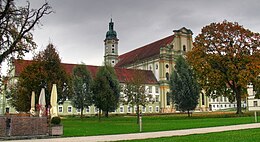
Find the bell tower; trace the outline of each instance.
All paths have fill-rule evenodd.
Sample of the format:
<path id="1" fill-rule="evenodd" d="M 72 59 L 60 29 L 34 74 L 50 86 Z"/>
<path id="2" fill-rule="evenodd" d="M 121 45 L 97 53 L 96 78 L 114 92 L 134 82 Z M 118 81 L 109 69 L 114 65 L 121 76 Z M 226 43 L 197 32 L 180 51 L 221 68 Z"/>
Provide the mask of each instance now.
<path id="1" fill-rule="evenodd" d="M 118 59 L 118 43 L 119 39 L 117 38 L 117 34 L 115 30 L 114 29 L 114 24 L 112 20 L 112 17 L 111 20 L 109 24 L 109 29 L 106 34 L 106 37 L 104 41 L 105 48 L 104 63 L 113 66 L 111 67 L 115 66 L 116 63 L 117 65 Z"/>

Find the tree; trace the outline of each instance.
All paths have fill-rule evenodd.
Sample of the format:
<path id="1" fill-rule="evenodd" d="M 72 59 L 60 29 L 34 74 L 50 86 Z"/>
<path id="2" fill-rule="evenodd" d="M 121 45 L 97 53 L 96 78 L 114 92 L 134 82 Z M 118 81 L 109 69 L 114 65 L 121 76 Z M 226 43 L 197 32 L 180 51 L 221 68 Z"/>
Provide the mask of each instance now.
<path id="1" fill-rule="evenodd" d="M 115 73 L 114 69 L 110 66 L 104 65 L 106 66 L 103 66 L 99 67 L 98 71 L 94 80 L 93 89 L 93 94 L 94 92 L 93 99 L 95 105 L 99 110 L 99 120 L 100 118 L 101 110 L 105 112 L 105 116 L 108 117 L 108 112 L 115 111 L 118 106 L 120 94 L 120 88 L 119 83 L 115 74 Z"/>
<path id="2" fill-rule="evenodd" d="M 17 83 L 13 84 L 10 84 L 9 89 L 10 87 L 10 91 L 9 96 L 11 99 L 11 103 L 17 111 L 23 112 L 27 112 L 29 111 L 31 107 L 30 105 L 31 95 L 32 91 L 35 91 L 36 95 L 36 96 L 40 94 L 41 89 L 39 85 L 40 83 L 41 85 L 41 79 L 47 77 L 47 75 L 42 69 L 42 64 L 40 63 L 32 63 L 32 64 L 25 68 L 21 74 L 20 75 Z M 38 97 L 36 97 L 36 102 L 38 102 Z"/>
<path id="3" fill-rule="evenodd" d="M 81 110 L 81 119 L 83 116 L 83 111 L 84 109 L 92 104 L 92 93 L 93 95 L 91 88 L 92 83 L 92 79 L 89 71 L 87 70 L 85 65 L 84 64 L 82 65 L 78 65 L 73 69 L 72 82 L 72 91 L 73 89 L 72 103 L 74 107 Z"/>
<path id="4" fill-rule="evenodd" d="M 152 95 L 151 95 L 146 92 L 145 86 L 145 82 L 146 78 L 145 79 L 144 71 L 136 69 L 134 69 L 134 72 L 132 78 L 126 82 L 125 86 L 123 87 L 123 91 L 125 95 L 125 98 L 122 100 L 125 100 L 124 103 L 127 104 L 131 105 L 132 107 L 136 106 L 137 122 L 138 125 L 139 123 L 140 113 L 140 106 L 146 107 L 144 106 L 150 102 L 152 102 L 151 97 L 152 99 Z"/>
<path id="5" fill-rule="evenodd" d="M 60 61 L 59 55 L 53 45 L 54 44 L 49 44 L 45 50 L 40 52 L 39 53 L 39 54 L 35 56 L 31 64 L 26 67 L 21 73 L 18 79 L 16 91 L 15 93 L 11 94 L 12 99 L 11 100 L 12 105 L 16 108 L 17 111 L 22 111 L 26 112 L 29 111 L 30 107 L 31 91 L 35 91 L 36 95 L 37 95 L 41 94 L 40 93 L 41 88 L 45 88 L 46 97 L 46 101 L 47 107 L 50 103 L 50 97 L 53 84 L 57 84 L 58 99 L 59 103 L 64 101 L 69 97 L 70 93 L 69 84 L 70 86 L 69 78 L 61 64 L 61 59 Z M 38 97 L 36 96 L 36 102 L 38 102 Z"/>
<path id="6" fill-rule="evenodd" d="M 192 51 L 187 54 L 187 58 L 189 62 L 198 75 L 199 82 L 205 91 L 207 95 L 217 95 L 215 96 L 223 95 L 229 98 L 230 102 L 231 101 L 237 100 L 237 115 L 242 113 L 241 107 L 241 103 L 242 97 L 246 97 L 246 92 L 247 86 L 250 82 L 254 82 L 260 72 L 260 51 L 259 53 L 260 38 L 259 33 L 255 33 L 249 30 L 244 28 L 237 23 L 229 22 L 225 21 L 221 23 L 212 23 L 202 28 L 201 33 L 195 38 L 194 47 Z"/>
<path id="7" fill-rule="evenodd" d="M 195 109 L 198 103 L 198 102 L 200 91 L 199 85 L 196 79 L 193 71 L 183 57 L 184 56 L 179 56 L 176 61 L 175 69 L 174 69 L 170 79 L 170 87 L 173 103 L 175 103 L 178 107 L 180 110 L 189 112 L 188 113 L 188 116 L 190 116 L 190 111 Z"/>
<path id="8" fill-rule="evenodd" d="M 34 30 L 35 25 L 39 25 L 40 21 L 41 18 L 45 15 L 52 13 L 52 10 L 50 5 L 46 2 L 38 9 L 31 9 L 30 7 L 30 3 L 28 0 L 26 6 L 22 7 L 17 7 L 14 2 L 14 0 L 0 0 L 0 55 L 0 64 L 6 59 L 7 59 L 11 56 L 16 56 L 19 58 L 25 55 L 23 54 L 36 48 L 36 44 L 33 40 L 33 35 L 30 31 Z"/>

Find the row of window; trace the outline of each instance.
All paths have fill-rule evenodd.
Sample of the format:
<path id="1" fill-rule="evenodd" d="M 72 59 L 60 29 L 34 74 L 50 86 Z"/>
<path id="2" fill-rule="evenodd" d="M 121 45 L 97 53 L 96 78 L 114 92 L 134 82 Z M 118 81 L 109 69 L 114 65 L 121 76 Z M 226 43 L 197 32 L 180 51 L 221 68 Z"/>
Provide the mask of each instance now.
<path id="1" fill-rule="evenodd" d="M 167 65 L 166 63 L 165 68 L 168 69 L 169 67 L 168 63 Z M 149 65 L 149 70 L 152 70 L 152 65 Z M 156 71 L 158 68 L 158 64 L 155 65 Z"/>
<path id="2" fill-rule="evenodd" d="M 219 98 L 211 99 L 209 100 L 212 102 L 229 102 L 228 98 L 226 97 L 217 97 Z"/>
<path id="3" fill-rule="evenodd" d="M 148 112 L 153 112 L 153 107 L 151 106 L 150 105 L 147 111 L 145 106 L 144 106 L 141 108 L 143 113 Z M 68 106 L 67 109 L 67 113 L 71 113 L 73 112 L 73 108 L 72 106 Z M 119 110 L 118 112 L 123 113 L 124 113 L 124 108 L 125 107 L 121 106 L 120 105 Z M 128 106 L 127 109 L 127 113 L 132 113 L 132 107 Z M 63 113 L 63 107 L 61 106 L 58 107 L 58 112 L 61 113 Z M 86 113 L 90 113 L 90 107 L 87 107 L 85 110 Z M 159 112 L 159 106 L 156 106 L 155 108 L 155 112 Z M 94 112 L 96 113 L 98 112 L 98 108 L 94 108 Z M 76 112 L 80 113 L 81 111 L 80 109 L 76 109 Z M 135 113 L 137 111 L 137 107 L 136 106 L 134 107 Z M 116 110 L 113 112 L 117 112 L 118 111 Z"/>
<path id="4" fill-rule="evenodd" d="M 213 103 L 212 108 L 230 108 L 235 107 L 238 105 L 234 104 L 214 104 Z M 241 107 L 246 107 L 246 104 L 241 104 Z"/>

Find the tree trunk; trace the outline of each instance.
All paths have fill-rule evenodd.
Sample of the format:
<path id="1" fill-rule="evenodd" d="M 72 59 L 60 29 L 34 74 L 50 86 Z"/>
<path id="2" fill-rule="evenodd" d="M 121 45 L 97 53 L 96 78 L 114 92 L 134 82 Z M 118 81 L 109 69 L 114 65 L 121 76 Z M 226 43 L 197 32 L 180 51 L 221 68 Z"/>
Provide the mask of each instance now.
<path id="1" fill-rule="evenodd" d="M 105 117 L 108 118 L 108 116 L 109 112 L 107 110 L 105 113 Z"/>
<path id="2" fill-rule="evenodd" d="M 237 109 L 236 115 L 237 114 L 242 114 L 241 103 L 241 87 L 238 87 L 236 93 Z"/>
<path id="3" fill-rule="evenodd" d="M 99 122 L 101 119 L 101 110 L 99 109 L 98 114 Z"/>
<path id="4" fill-rule="evenodd" d="M 190 111 L 188 110 L 187 109 L 188 113 L 188 117 L 190 117 Z"/>
<path id="5" fill-rule="evenodd" d="M 81 108 L 81 116 L 80 116 L 82 120 L 83 116 L 83 108 Z"/>

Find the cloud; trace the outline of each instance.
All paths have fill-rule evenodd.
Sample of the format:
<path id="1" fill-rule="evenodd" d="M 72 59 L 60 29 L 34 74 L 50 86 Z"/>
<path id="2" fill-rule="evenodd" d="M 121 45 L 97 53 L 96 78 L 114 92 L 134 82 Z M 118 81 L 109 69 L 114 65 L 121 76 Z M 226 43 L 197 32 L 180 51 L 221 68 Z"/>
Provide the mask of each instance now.
<path id="1" fill-rule="evenodd" d="M 216 1 L 202 0 L 185 0 L 181 1 L 175 0 L 111 0 L 79 0 L 75 1 L 67 0 L 49 0 L 55 12 L 55 13 L 47 16 L 42 20 L 43 26 L 41 29 L 36 29 L 34 36 L 36 41 L 41 49 L 46 46 L 50 40 L 55 44 L 60 53 L 63 62 L 78 63 L 82 61 L 88 64 L 97 65 L 101 65 L 103 61 L 104 51 L 104 43 L 105 35 L 108 29 L 108 24 L 112 15 L 113 20 L 115 23 L 115 29 L 117 32 L 119 40 L 119 53 L 123 53 L 173 34 L 173 30 L 183 27 L 187 27 L 193 31 L 195 37 L 199 32 L 202 27 L 213 22 L 220 22 L 226 19 L 230 21 L 236 21 L 255 32 L 260 32 L 260 16 L 256 11 L 260 8 L 260 3 L 256 0 L 245 1 L 243 0 L 220 0 Z M 35 7 L 45 1 L 31 1 Z"/>

